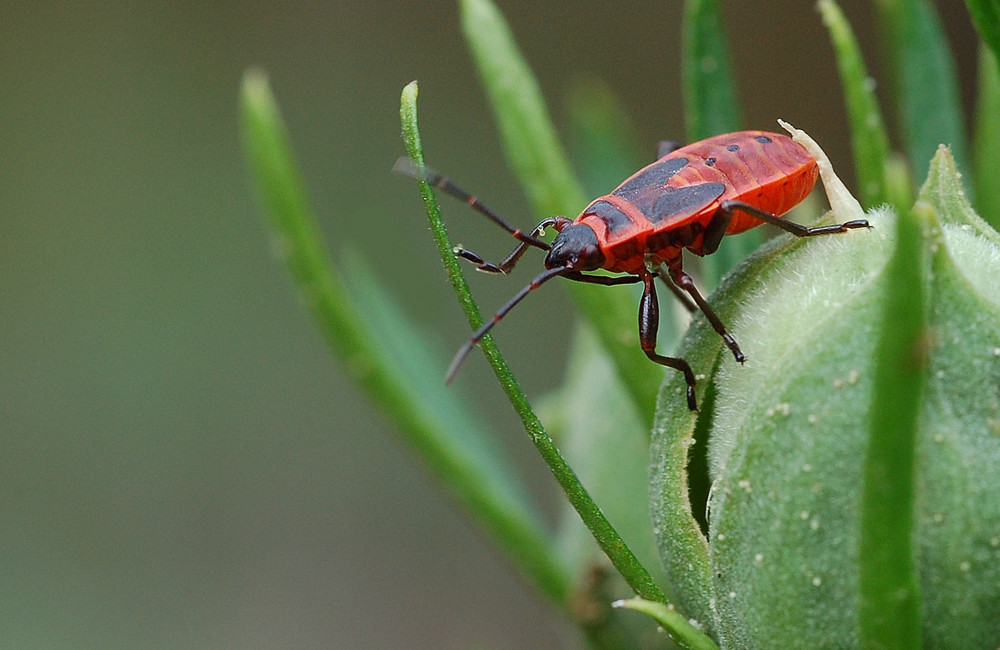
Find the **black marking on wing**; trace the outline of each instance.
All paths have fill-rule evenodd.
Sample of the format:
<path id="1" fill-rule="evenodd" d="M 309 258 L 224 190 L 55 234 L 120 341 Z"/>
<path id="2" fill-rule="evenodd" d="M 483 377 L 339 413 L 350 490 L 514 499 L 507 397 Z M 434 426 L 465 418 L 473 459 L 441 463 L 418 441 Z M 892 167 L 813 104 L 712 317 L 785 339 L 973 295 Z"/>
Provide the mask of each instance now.
<path id="1" fill-rule="evenodd" d="M 674 218 L 687 216 L 703 209 L 719 198 L 725 192 L 725 185 L 717 182 L 707 182 L 675 189 L 670 187 L 667 191 L 662 192 L 650 211 L 643 211 L 650 223 L 656 224 Z"/>
<path id="2" fill-rule="evenodd" d="M 613 192 L 614 195 L 621 197 L 639 207 L 635 199 L 647 191 L 653 189 L 661 189 L 665 187 L 670 178 L 689 164 L 689 159 L 681 157 L 669 159 L 652 165 L 628 180 Z"/>
<path id="3" fill-rule="evenodd" d="M 609 235 L 614 235 L 631 227 L 633 223 L 618 207 L 611 203 L 603 200 L 596 200 L 584 212 L 585 215 L 591 215 L 597 217 L 606 224 Z"/>
<path id="4" fill-rule="evenodd" d="M 690 163 L 687 158 L 676 158 L 665 160 L 650 167 L 628 181 L 612 193 L 624 199 L 634 206 L 643 214 L 650 214 L 654 209 L 655 203 L 663 193 L 671 190 L 666 185 L 673 176 Z"/>

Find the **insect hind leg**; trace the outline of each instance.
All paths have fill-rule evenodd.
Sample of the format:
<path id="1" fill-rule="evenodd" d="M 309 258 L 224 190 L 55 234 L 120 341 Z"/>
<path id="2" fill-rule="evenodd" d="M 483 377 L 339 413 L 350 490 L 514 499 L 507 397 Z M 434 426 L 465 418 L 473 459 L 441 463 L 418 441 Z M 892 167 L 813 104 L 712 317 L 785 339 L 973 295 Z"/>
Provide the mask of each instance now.
<path id="1" fill-rule="evenodd" d="M 869 220 L 863 219 L 853 220 L 838 224 L 814 227 L 807 227 L 797 223 L 785 220 L 778 216 L 767 212 L 745 202 L 732 200 L 723 202 L 720 206 L 721 210 L 731 214 L 736 211 L 741 211 L 764 222 L 782 229 L 797 237 L 803 237 L 842 233 L 850 229 L 863 228 L 870 228 Z"/>
<path id="2" fill-rule="evenodd" d="M 643 351 L 650 360 L 679 371 L 683 373 L 687 387 L 686 395 L 688 408 L 693 411 L 697 411 L 697 404 L 695 392 L 696 379 L 690 366 L 685 359 L 677 357 L 670 357 L 658 354 L 656 350 L 659 319 L 659 311 L 654 282 L 654 276 L 649 270 L 644 268 L 639 274 L 644 286 L 638 315 L 640 344 Z"/>

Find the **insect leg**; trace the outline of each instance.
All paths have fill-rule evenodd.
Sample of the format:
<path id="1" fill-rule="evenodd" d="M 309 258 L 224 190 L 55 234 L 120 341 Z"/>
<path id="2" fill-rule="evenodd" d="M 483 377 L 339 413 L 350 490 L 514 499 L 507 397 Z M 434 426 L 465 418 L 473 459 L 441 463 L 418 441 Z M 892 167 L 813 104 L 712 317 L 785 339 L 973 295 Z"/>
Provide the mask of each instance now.
<path id="1" fill-rule="evenodd" d="M 762 221 L 780 228 L 797 237 L 801 237 L 840 233 L 845 232 L 850 229 L 871 227 L 866 219 L 853 220 L 840 224 L 815 227 L 807 227 L 793 222 L 787 221 L 775 215 L 762 210 L 754 206 L 741 201 L 725 201 L 720 206 L 721 210 L 730 213 L 740 210 Z"/>
<path id="2" fill-rule="evenodd" d="M 660 264 L 655 271 L 656 274 L 682 304 L 687 311 L 692 313 L 698 310 L 698 306 L 691 299 L 673 280 L 663 264 Z"/>
<path id="3" fill-rule="evenodd" d="M 638 316 L 640 346 L 649 359 L 655 362 L 682 372 L 687 385 L 687 405 L 691 411 L 697 410 L 695 391 L 696 380 L 693 372 L 687 361 L 682 358 L 669 357 L 657 354 L 655 350 L 659 321 L 659 312 L 654 282 L 654 275 L 647 269 L 643 268 L 638 274 L 644 285 Z"/>
<path id="4" fill-rule="evenodd" d="M 476 331 L 472 335 L 468 341 L 458 350 L 449 367 L 446 374 L 445 382 L 450 383 L 471 350 L 507 313 L 530 293 L 552 278 L 561 275 L 567 274 L 568 269 L 559 266 L 559 268 L 547 269 L 539 274 L 516 294 Z"/>
<path id="5" fill-rule="evenodd" d="M 675 283 L 692 297 L 700 310 L 705 316 L 714 329 L 721 337 L 734 356 L 737 362 L 741 363 L 745 362 L 745 357 L 736 341 L 726 329 L 723 323 L 701 294 L 690 276 L 679 267 L 670 271 Z"/>
<path id="6" fill-rule="evenodd" d="M 704 230 L 701 255 L 709 255 L 717 251 L 725 234 L 732 220 L 733 212 L 724 208 L 718 211 L 709 221 Z"/>
<path id="7" fill-rule="evenodd" d="M 498 264 L 487 261 L 477 254 L 462 247 L 457 247 L 452 250 L 456 256 L 476 264 L 477 270 L 489 273 L 500 273 L 505 274 L 512 270 L 522 255 L 532 244 L 522 241 L 513 251 Z M 542 236 L 547 228 L 555 224 L 556 219 L 551 217 L 543 220 L 531 231 L 531 236 L 536 238 Z"/>

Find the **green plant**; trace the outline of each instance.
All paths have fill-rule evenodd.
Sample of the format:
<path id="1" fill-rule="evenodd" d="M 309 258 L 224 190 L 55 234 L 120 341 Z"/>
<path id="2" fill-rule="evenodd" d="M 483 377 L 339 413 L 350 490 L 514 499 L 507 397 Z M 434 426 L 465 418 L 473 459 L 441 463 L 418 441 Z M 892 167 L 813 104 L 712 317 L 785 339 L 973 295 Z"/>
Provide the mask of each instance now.
<path id="1" fill-rule="evenodd" d="M 481 346 L 530 436 L 579 516 L 551 534 L 493 447 L 490 434 L 439 381 L 444 365 L 357 258 L 334 268 L 312 220 L 266 80 L 254 71 L 243 82 L 243 123 L 248 157 L 290 268 L 334 350 L 395 421 L 427 464 L 492 537 L 529 581 L 575 620 L 593 647 L 631 647 L 664 641 L 639 616 L 609 609 L 614 597 L 637 595 L 617 604 L 652 615 L 680 647 L 995 647 L 1000 641 L 1000 305 L 1000 236 L 971 210 L 955 166 L 972 171 L 981 213 L 996 227 L 1000 214 L 995 173 L 1000 142 L 1000 86 L 996 59 L 1000 38 L 1000 12 L 995 1 L 967 0 L 983 39 L 980 100 L 971 162 L 965 158 L 964 133 L 950 57 L 931 4 L 923 0 L 877 3 L 891 61 L 905 154 L 893 155 L 857 44 L 833 0 L 820 0 L 843 80 L 861 196 L 874 230 L 819 240 L 735 240 L 705 263 L 703 277 L 716 279 L 742 258 L 709 299 L 752 361 L 738 368 L 707 324 L 696 318 L 678 349 L 701 373 L 698 414 L 688 412 L 681 397 L 683 381 L 670 371 L 657 393 L 663 371 L 645 360 L 634 344 L 635 301 L 625 293 L 571 285 L 585 322 L 576 328 L 567 384 L 546 402 L 546 418 L 559 433 L 559 447 L 550 438 L 488 336 Z M 462 0 L 463 27 L 493 107 L 508 157 L 538 215 L 573 214 L 585 201 L 552 128 L 533 77 L 499 13 L 488 0 Z M 712 0 L 688 0 L 684 27 L 684 94 L 690 140 L 740 128 L 717 6 Z M 445 268 L 473 328 L 482 321 L 457 264 L 429 186 L 420 191 Z M 401 115 L 408 154 L 423 163 L 416 121 L 416 84 L 404 88 Z M 581 105 L 602 125 L 613 112 L 601 92 L 582 92 Z M 596 571 L 590 535 L 618 573 Z M 606 128 L 592 128 L 588 146 L 610 152 Z M 646 511 L 647 460 L 651 471 L 652 510 Z M 930 168 L 917 193 L 910 172 L 921 175 Z"/>

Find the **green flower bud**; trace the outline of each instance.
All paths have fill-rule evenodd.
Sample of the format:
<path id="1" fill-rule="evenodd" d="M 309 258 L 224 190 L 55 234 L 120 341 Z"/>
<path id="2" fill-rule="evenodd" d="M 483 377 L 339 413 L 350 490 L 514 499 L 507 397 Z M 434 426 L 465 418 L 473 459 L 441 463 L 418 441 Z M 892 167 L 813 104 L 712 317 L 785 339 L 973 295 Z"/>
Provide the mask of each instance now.
<path id="1" fill-rule="evenodd" d="M 913 635 L 926 647 L 997 647 L 1000 643 L 1000 237 L 967 205 L 950 153 L 940 149 L 910 218 L 919 224 L 919 247 L 911 257 L 916 296 L 889 270 L 897 241 L 897 217 L 884 209 L 867 215 L 874 229 L 808 239 L 779 238 L 761 249 L 726 280 L 711 301 L 748 357 L 745 366 L 737 365 L 706 324 L 697 318 L 681 352 L 701 373 L 698 416 L 685 414 L 677 377 L 665 385 L 652 444 L 652 511 L 662 561 L 673 584 L 680 612 L 696 620 L 725 648 L 852 647 L 865 644 L 879 612 L 872 612 L 872 572 L 880 570 L 862 550 L 880 542 L 870 525 L 873 466 L 904 472 L 892 485 L 901 490 L 905 529 L 888 531 L 900 543 L 902 572 L 912 571 L 914 586 L 900 598 L 915 598 Z M 913 461 L 893 469 L 895 458 L 868 459 L 868 450 L 895 431 L 892 417 L 876 417 L 882 397 L 904 383 L 879 358 L 896 332 L 918 332 L 898 371 L 920 376 L 911 395 L 914 421 L 899 457 Z M 919 322 L 886 322 L 887 305 L 915 296 Z M 903 408 L 898 426 L 908 426 Z"/>

